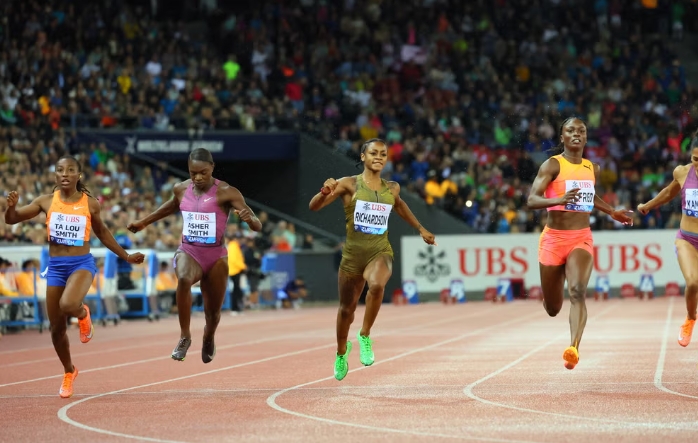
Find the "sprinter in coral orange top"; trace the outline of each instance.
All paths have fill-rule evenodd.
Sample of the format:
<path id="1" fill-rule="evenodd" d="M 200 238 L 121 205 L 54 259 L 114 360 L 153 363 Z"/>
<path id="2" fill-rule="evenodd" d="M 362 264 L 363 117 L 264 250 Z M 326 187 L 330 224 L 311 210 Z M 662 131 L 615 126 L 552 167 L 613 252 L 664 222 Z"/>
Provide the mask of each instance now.
<path id="1" fill-rule="evenodd" d="M 62 398 L 70 398 L 73 393 L 73 382 L 79 372 L 72 362 L 66 330 L 67 316 L 77 317 L 79 325 L 81 343 L 87 343 L 94 336 L 89 307 L 82 302 L 90 287 L 94 276 L 97 271 L 94 259 L 90 252 L 90 231 L 94 233 L 104 245 L 122 259 L 134 264 L 143 263 L 144 257 L 142 253 L 129 254 L 119 245 L 101 220 L 99 202 L 91 196 L 82 182 L 82 169 L 78 161 L 71 156 L 62 156 L 55 166 L 56 187 L 53 193 L 40 196 L 24 207 L 16 208 L 20 197 L 16 191 L 10 192 L 7 198 L 8 208 L 5 214 L 5 223 L 14 224 L 32 219 L 45 212 L 49 246 L 49 266 L 43 273 L 47 279 L 46 303 L 53 345 L 64 368 L 64 377 L 59 393 Z"/>
<path id="2" fill-rule="evenodd" d="M 595 194 L 596 177 L 600 171 L 599 166 L 582 157 L 587 138 L 586 124 L 578 118 L 570 117 L 560 125 L 560 138 L 559 153 L 546 160 L 540 167 L 528 198 L 528 208 L 534 210 L 546 208 L 548 212 L 547 222 L 539 241 L 539 261 L 541 284 L 546 312 L 552 317 L 556 316 L 562 308 L 564 297 L 564 285 L 567 280 L 571 306 L 569 315 L 571 338 L 570 346 L 562 353 L 566 369 L 573 369 L 579 361 L 578 349 L 587 320 L 587 311 L 585 303 L 587 288 L 593 266 L 593 241 L 590 225 L 590 215 L 593 209 L 597 209 L 609 215 L 615 220 L 627 225 L 632 225 L 632 218 L 626 214 L 633 211 L 615 210 Z"/>

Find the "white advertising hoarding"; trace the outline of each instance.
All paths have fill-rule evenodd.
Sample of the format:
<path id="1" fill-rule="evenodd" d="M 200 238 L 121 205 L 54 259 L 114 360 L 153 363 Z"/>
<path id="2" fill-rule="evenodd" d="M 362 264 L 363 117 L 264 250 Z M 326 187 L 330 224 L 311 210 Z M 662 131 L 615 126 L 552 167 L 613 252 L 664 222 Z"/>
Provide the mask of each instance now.
<path id="1" fill-rule="evenodd" d="M 500 278 L 524 278 L 526 287 L 540 285 L 538 258 L 538 248 L 539 234 L 436 235 L 437 246 L 427 246 L 420 236 L 406 236 L 401 238 L 401 250 L 402 280 L 414 280 L 420 293 L 433 293 L 448 288 L 453 279 L 463 280 L 466 291 L 483 291 L 489 287 L 496 287 Z M 605 231 L 593 233 L 595 251 L 594 268 L 588 287 L 593 289 L 598 275 L 608 275 L 610 286 L 616 288 L 626 283 L 631 283 L 638 287 L 643 274 L 653 275 L 655 286 L 662 287 L 668 282 L 678 282 L 683 286 L 683 278 L 677 262 L 674 243 L 677 230 L 628 230 L 624 231 Z"/>

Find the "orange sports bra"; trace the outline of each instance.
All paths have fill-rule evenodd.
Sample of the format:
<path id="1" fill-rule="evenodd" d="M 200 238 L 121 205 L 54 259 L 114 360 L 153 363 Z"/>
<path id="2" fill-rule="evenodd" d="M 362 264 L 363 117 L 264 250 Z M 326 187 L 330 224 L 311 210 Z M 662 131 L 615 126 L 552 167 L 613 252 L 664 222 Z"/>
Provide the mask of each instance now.
<path id="1" fill-rule="evenodd" d="M 560 171 L 557 177 L 547 187 L 545 193 L 545 198 L 559 198 L 563 196 L 570 190 L 576 188 L 580 189 L 578 193 L 580 198 L 577 202 L 554 206 L 546 209 L 549 211 L 557 211 L 578 212 L 591 213 L 594 207 L 595 187 L 595 176 L 593 163 L 587 159 L 582 159 L 582 164 L 575 164 L 571 163 L 562 155 L 556 155 L 552 157 L 558 160 L 560 167 Z"/>
<path id="2" fill-rule="evenodd" d="M 63 202 L 60 198 L 60 191 L 55 191 L 53 197 L 51 205 L 47 214 L 46 223 L 49 243 L 71 246 L 82 246 L 89 242 L 91 225 L 91 214 L 90 214 L 87 194 L 83 193 L 81 198 L 78 202 L 70 203 Z"/>

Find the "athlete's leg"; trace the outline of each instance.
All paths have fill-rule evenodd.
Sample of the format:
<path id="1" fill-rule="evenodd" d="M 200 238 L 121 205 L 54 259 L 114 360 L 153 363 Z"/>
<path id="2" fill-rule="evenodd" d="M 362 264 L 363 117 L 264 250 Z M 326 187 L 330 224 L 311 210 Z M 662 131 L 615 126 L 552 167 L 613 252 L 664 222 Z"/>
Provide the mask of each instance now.
<path id="1" fill-rule="evenodd" d="M 191 289 L 192 285 L 201 280 L 203 272 L 200 265 L 193 258 L 183 251 L 178 250 L 175 255 L 174 259 L 175 267 L 175 272 L 178 280 L 177 284 L 176 295 L 180 328 L 180 339 L 178 344 L 173 351 L 171 357 L 176 360 L 183 361 L 191 342 L 190 324 L 192 304 Z"/>
<path id="2" fill-rule="evenodd" d="M 78 269 L 72 273 L 67 280 L 66 285 L 60 300 L 59 305 L 64 314 L 68 316 L 77 317 L 79 326 L 81 342 L 86 343 L 92 338 L 94 328 L 90 316 L 89 308 L 83 302 L 91 286 L 94 277 L 93 273 L 85 269 Z"/>
<path id="3" fill-rule="evenodd" d="M 71 358 L 67 333 L 67 316 L 61 308 L 60 303 L 65 287 L 52 286 L 48 286 L 46 292 L 46 306 L 50 327 L 51 337 L 54 348 L 64 368 L 64 373 L 72 373 L 74 369 Z"/>
<path id="4" fill-rule="evenodd" d="M 380 255 L 371 261 L 364 271 L 364 278 L 368 284 L 368 290 L 366 298 L 366 308 L 363 321 L 363 325 L 357 336 L 360 347 L 360 362 L 366 366 L 373 365 L 375 359 L 372 347 L 372 340 L 369 338 L 371 329 L 376 319 L 383 300 L 385 286 L 392 273 L 392 258 L 387 255 Z"/>
<path id="5" fill-rule="evenodd" d="M 539 249 L 538 256 L 541 286 L 543 294 L 543 306 L 549 316 L 554 317 L 559 313 L 562 308 L 564 297 L 565 267 L 566 257 L 569 250 L 564 238 L 560 238 L 560 232 L 546 227 L 541 234 L 539 241 Z"/>
<path id="6" fill-rule="evenodd" d="M 593 267 L 593 256 L 586 250 L 577 248 L 572 251 L 567 259 L 566 273 L 571 306 L 569 316 L 571 339 L 570 345 L 578 349 L 587 320 L 586 296 L 588 283 L 590 278 Z"/>
<path id="7" fill-rule="evenodd" d="M 690 343 L 696 319 L 696 312 L 698 304 L 698 264 L 698 252 L 695 247 L 685 240 L 677 239 L 675 243 L 677 251 L 679 265 L 685 281 L 685 300 L 687 313 L 687 317 L 681 328 L 678 340 L 679 344 L 685 347 Z"/>
<path id="8" fill-rule="evenodd" d="M 338 311 L 336 326 L 337 352 L 338 355 L 344 355 L 346 351 L 348 332 L 353 321 L 356 307 L 364 285 L 365 281 L 362 275 L 349 274 L 340 269 L 338 276 L 338 284 L 340 303 Z"/>
<path id="9" fill-rule="evenodd" d="M 371 261 L 365 269 L 363 276 L 368 285 L 368 290 L 365 301 L 366 305 L 362 328 L 359 335 L 369 337 L 371 329 L 375 321 L 383 301 L 385 287 L 392 274 L 392 258 L 387 255 L 380 255 Z"/>
<path id="10" fill-rule="evenodd" d="M 215 354 L 215 347 L 214 336 L 218 325 L 220 321 L 221 311 L 225 296 L 228 280 L 228 265 L 227 258 L 223 258 L 218 260 L 201 280 L 201 288 L 204 306 L 205 319 L 206 323 L 203 336 L 202 355 L 202 362 L 207 363 L 212 361 Z"/>
<path id="11" fill-rule="evenodd" d="M 549 316 L 554 317 L 559 313 L 562 307 L 564 298 L 565 265 L 546 265 L 539 263 L 541 287 L 543 294 L 543 306 Z"/>
<path id="12" fill-rule="evenodd" d="M 59 391 L 59 396 L 63 398 L 70 398 L 73 394 L 73 382 L 78 373 L 77 369 L 72 363 L 67 332 L 67 316 L 61 308 L 61 301 L 65 286 L 48 286 L 46 293 L 46 303 L 47 313 L 50 324 L 51 337 L 54 348 L 64 368 L 64 374 Z"/>
<path id="13" fill-rule="evenodd" d="M 337 352 L 335 358 L 334 371 L 334 375 L 337 380 L 342 380 L 348 372 L 348 363 L 347 358 L 351 349 L 351 344 L 348 340 L 348 332 L 353 321 L 355 310 L 365 282 L 362 275 L 351 274 L 340 269 L 338 275 L 338 282 L 340 305 L 338 311 L 336 323 Z"/>

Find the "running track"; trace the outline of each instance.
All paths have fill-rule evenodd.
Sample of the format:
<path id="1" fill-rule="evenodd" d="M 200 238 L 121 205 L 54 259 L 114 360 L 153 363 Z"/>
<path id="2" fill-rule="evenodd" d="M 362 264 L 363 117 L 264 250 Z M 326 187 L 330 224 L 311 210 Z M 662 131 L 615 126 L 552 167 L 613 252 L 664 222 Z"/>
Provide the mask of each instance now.
<path id="1" fill-rule="evenodd" d="M 695 437 L 698 426 L 698 383 L 695 351 L 677 345 L 676 336 L 685 314 L 683 298 L 646 300 L 589 301 L 589 320 L 581 351 L 581 362 L 573 372 L 564 369 L 561 354 L 568 343 L 567 304 L 558 318 L 548 318 L 539 302 L 514 302 L 507 305 L 475 302 L 454 306 L 439 305 L 384 306 L 373 333 L 376 363 L 368 369 L 359 364 L 357 343 L 350 357 L 351 371 L 342 383 L 332 379 L 335 310 L 327 308 L 249 313 L 240 317 L 223 316 L 218 335 L 218 353 L 213 363 L 205 366 L 200 359 L 201 315 L 193 318 L 194 343 L 185 362 L 173 362 L 168 355 L 178 339 L 176 320 L 171 317 L 156 323 L 136 322 L 96 328 L 95 338 L 89 344 L 79 344 L 77 328 L 69 329 L 74 361 L 80 370 L 74 397 L 66 401 L 57 396 L 62 370 L 50 345 L 50 335 L 32 331 L 0 338 L 0 442 L 60 441 L 79 442 L 401 442 L 475 441 L 504 442 L 683 442 Z M 355 338 L 363 311 L 360 307 L 349 337 Z"/>

